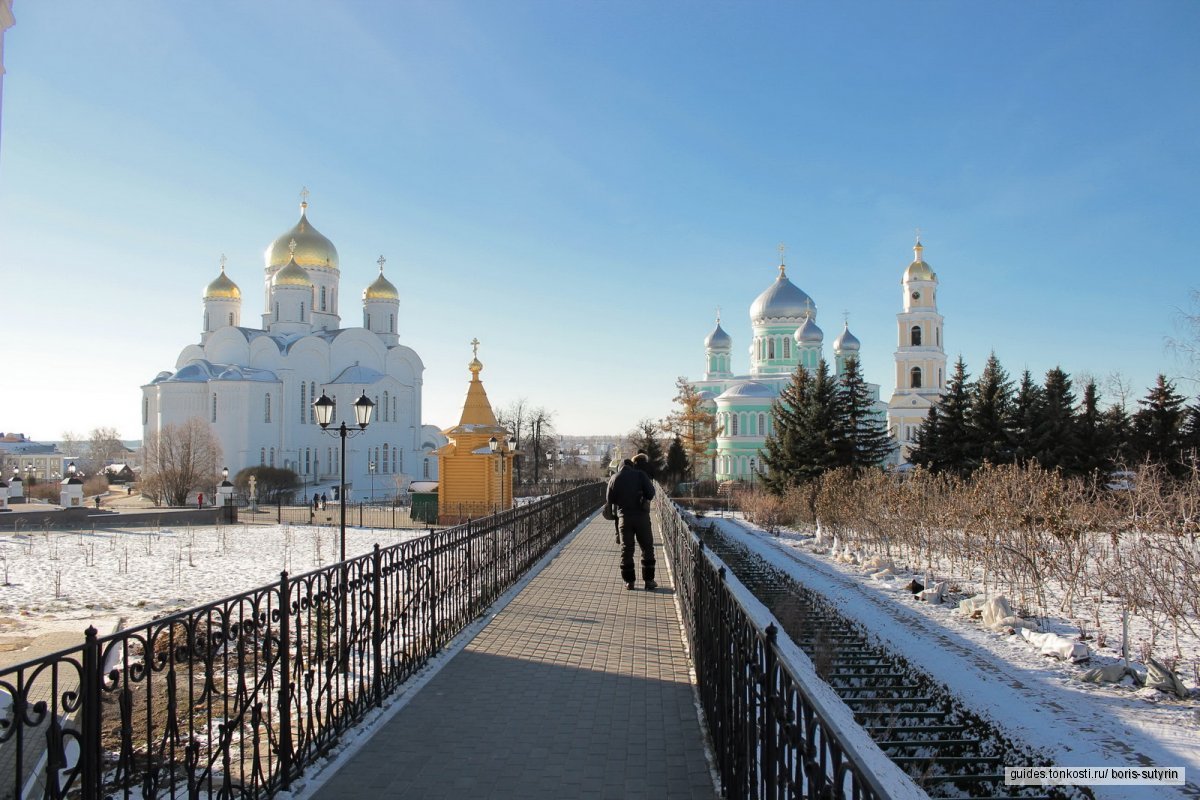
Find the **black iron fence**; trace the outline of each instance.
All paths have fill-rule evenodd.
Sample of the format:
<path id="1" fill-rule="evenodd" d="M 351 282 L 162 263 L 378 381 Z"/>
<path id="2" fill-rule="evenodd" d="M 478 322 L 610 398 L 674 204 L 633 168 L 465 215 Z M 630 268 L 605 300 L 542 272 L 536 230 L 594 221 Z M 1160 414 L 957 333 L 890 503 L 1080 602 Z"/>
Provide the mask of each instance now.
<path id="1" fill-rule="evenodd" d="M 758 625 L 727 582 L 728 571 L 703 545 L 673 504 L 660 494 L 655 504 L 657 525 L 670 558 L 697 675 L 699 691 L 725 798 L 888 798 L 888 794 L 851 743 L 847 722 L 834 721 L 798 677 L 793 666 L 781 655 L 774 624 Z"/>
<path id="2" fill-rule="evenodd" d="M 555 543 L 602 503 L 603 485 L 594 483 L 484 519 L 383 549 L 295 577 L 282 572 L 279 582 L 106 636 L 89 629 L 83 645 L 0 671 L 0 797 L 263 798 L 288 788 L 304 768 L 326 754 L 345 733 L 482 612 Z"/>

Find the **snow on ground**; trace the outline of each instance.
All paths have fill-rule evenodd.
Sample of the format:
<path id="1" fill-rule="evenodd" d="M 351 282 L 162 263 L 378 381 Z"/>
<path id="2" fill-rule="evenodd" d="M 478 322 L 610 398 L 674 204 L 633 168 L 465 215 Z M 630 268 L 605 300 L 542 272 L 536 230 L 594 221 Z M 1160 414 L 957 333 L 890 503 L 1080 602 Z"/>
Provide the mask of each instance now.
<path id="1" fill-rule="evenodd" d="M 813 535 L 784 530 L 776 537 L 739 518 L 704 518 L 802 584 L 829 598 L 846 616 L 861 623 L 880 642 L 949 687 L 969 708 L 993 720 L 1015 738 L 1050 754 L 1056 766 L 1185 766 L 1188 784 L 1183 787 L 1091 786 L 1098 798 L 1200 797 L 1200 707 L 1194 690 L 1190 700 L 1179 700 L 1151 689 L 1118 684 L 1099 685 L 1080 682 L 1076 677 L 1089 667 L 1119 661 L 1114 650 L 1094 654 L 1090 661 L 1075 665 L 1042 656 L 1019 636 L 998 634 L 956 612 L 954 604 L 932 605 L 916 601 L 907 588 L 909 581 L 923 576 L 898 568 L 895 579 L 876 581 L 858 567 L 837 562 L 814 545 Z M 1200 642 L 1188 641 L 1193 656 L 1200 654 Z"/>
<path id="2" fill-rule="evenodd" d="M 32 637 L 53 631 L 81 631 L 93 623 L 105 634 L 113 626 L 96 624 L 119 616 L 127 628 L 166 613 L 218 600 L 277 581 L 282 570 L 297 575 L 337 561 L 340 546 L 338 528 L 300 525 L 238 525 L 230 526 L 144 528 L 87 532 L 43 532 L 0 535 L 0 637 Z M 429 534 L 427 529 L 402 530 L 346 528 L 346 553 L 351 556 L 369 552 L 376 542 L 383 547 Z"/>

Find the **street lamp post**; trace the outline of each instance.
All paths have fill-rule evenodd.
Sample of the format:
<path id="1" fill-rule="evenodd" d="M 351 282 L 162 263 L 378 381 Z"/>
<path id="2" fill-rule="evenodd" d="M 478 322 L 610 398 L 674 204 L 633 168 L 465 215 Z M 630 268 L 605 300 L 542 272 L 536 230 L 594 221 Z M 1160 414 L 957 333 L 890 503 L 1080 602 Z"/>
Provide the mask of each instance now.
<path id="1" fill-rule="evenodd" d="M 335 430 L 329 430 L 336 404 L 323 392 L 320 398 L 313 403 L 314 412 L 318 423 L 324 432 L 339 436 L 341 441 L 340 480 L 339 492 L 340 506 L 340 561 L 346 561 L 345 535 L 346 521 L 346 480 L 345 476 L 346 454 L 346 441 L 348 437 L 365 431 L 370 421 L 371 412 L 375 404 L 363 393 L 353 404 L 358 430 L 349 429 L 343 420 Z"/>
<path id="2" fill-rule="evenodd" d="M 372 504 L 374 501 L 374 483 L 376 467 L 376 462 L 372 459 L 369 463 L 369 469 L 371 485 L 371 495 L 370 499 Z"/>

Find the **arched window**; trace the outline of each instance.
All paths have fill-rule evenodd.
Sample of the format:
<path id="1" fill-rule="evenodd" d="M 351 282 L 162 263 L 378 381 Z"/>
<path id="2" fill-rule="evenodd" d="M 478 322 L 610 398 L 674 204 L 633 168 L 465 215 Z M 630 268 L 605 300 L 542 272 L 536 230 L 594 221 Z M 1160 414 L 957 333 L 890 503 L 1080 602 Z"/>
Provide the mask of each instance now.
<path id="1" fill-rule="evenodd" d="M 266 393 L 264 400 L 264 423 L 271 423 L 271 398 L 270 393 Z"/>
<path id="2" fill-rule="evenodd" d="M 783 358 L 788 359 L 791 357 L 790 348 L 791 337 L 783 337 Z"/>
<path id="3" fill-rule="evenodd" d="M 307 407 L 307 384 L 303 380 L 300 384 L 300 420 L 301 424 L 306 424 L 308 418 Z"/>
<path id="4" fill-rule="evenodd" d="M 279 303 L 277 302 L 275 303 L 274 316 L 275 320 L 278 321 L 279 319 Z"/>
<path id="5" fill-rule="evenodd" d="M 301 301 L 299 309 L 299 319 L 302 323 L 304 321 L 305 307 L 304 303 Z"/>
<path id="6" fill-rule="evenodd" d="M 209 313 L 206 311 L 204 315 L 204 330 L 209 331 L 211 330 L 210 326 L 210 322 Z"/>
<path id="7" fill-rule="evenodd" d="M 429 479 L 430 475 L 430 462 L 429 458 L 425 458 L 423 465 L 423 479 Z"/>
<path id="8" fill-rule="evenodd" d="M 768 359 L 775 359 L 775 338 L 773 337 L 767 340 L 768 348 Z"/>
<path id="9" fill-rule="evenodd" d="M 910 342 L 911 346 L 921 346 L 922 342 L 922 334 L 920 326 L 913 325 L 911 329 L 910 334 Z"/>
<path id="10" fill-rule="evenodd" d="M 266 466 L 266 447 L 260 449 L 260 466 Z"/>
<path id="11" fill-rule="evenodd" d="M 327 299 L 326 294 L 327 292 L 326 287 L 322 286 L 320 289 L 320 309 L 324 312 L 327 308 Z"/>
<path id="12" fill-rule="evenodd" d="M 386 473 L 390 472 L 389 451 L 389 446 L 386 442 L 383 446 L 383 453 L 381 461 L 382 468 L 382 472 Z"/>
<path id="13" fill-rule="evenodd" d="M 939 388 L 943 388 L 943 377 L 942 368 L 938 368 L 938 381 L 937 385 Z"/>
<path id="14" fill-rule="evenodd" d="M 269 466 L 274 467 L 275 465 L 275 448 L 270 448 L 270 453 Z"/>
<path id="15" fill-rule="evenodd" d="M 216 423 L 217 419 L 217 394 L 213 392 L 211 400 L 212 404 L 211 413 L 211 421 Z"/>
<path id="16" fill-rule="evenodd" d="M 311 470 L 311 452 L 309 448 L 305 448 L 304 470 L 304 474 L 309 474 Z"/>
<path id="17" fill-rule="evenodd" d="M 910 384 L 911 388 L 922 388 L 922 372 L 920 367 L 913 367 L 910 372 Z"/>
<path id="18" fill-rule="evenodd" d="M 365 321 L 364 326 L 370 331 L 371 323 L 371 319 L 370 314 L 365 312 L 364 315 Z"/>
<path id="19" fill-rule="evenodd" d="M 148 399 L 144 398 L 142 408 L 142 424 L 144 425 L 148 424 Z"/>
<path id="20" fill-rule="evenodd" d="M 389 332 L 394 334 L 395 330 L 395 325 L 394 314 L 389 314 Z"/>
<path id="21" fill-rule="evenodd" d="M 403 469 L 403 457 L 399 447 L 395 447 L 392 452 L 392 473 L 400 473 Z M 397 465 L 399 462 L 399 468 Z"/>
<path id="22" fill-rule="evenodd" d="M 762 436 L 766 435 L 765 425 L 766 415 L 763 413 L 758 413 L 758 435 Z"/>
<path id="23" fill-rule="evenodd" d="M 330 298 L 331 308 L 333 313 L 337 313 L 337 309 L 336 296 L 337 298 L 336 290 L 331 290 L 330 294 Z"/>
<path id="24" fill-rule="evenodd" d="M 388 413 L 390 401 L 389 392 L 385 390 L 384 395 L 384 400 L 382 408 L 382 420 L 380 421 L 387 422 L 388 420 Z"/>
<path id="25" fill-rule="evenodd" d="M 315 410 L 311 404 L 308 405 L 309 423 L 315 424 Z M 316 392 L 315 382 L 310 382 L 310 397 L 312 398 L 312 402 L 316 402 L 317 397 Z"/>
<path id="26" fill-rule="evenodd" d="M 737 414 L 733 414 L 731 417 L 731 436 L 737 436 L 739 427 L 738 424 L 739 420 Z"/>

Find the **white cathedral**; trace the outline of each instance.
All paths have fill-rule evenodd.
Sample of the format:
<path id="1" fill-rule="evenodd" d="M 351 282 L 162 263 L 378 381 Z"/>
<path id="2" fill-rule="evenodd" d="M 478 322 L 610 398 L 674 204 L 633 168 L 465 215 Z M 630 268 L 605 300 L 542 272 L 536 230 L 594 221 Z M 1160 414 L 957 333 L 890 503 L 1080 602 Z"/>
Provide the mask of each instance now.
<path id="1" fill-rule="evenodd" d="M 771 407 L 798 367 L 814 370 L 823 356 L 824 332 L 817 326 L 817 306 L 811 297 L 787 278 L 785 264 L 780 264 L 775 282 L 759 295 L 749 309 L 752 331 L 749 374 L 735 375 L 732 364 L 732 339 L 721 327 L 719 315 L 715 327 L 705 340 L 706 368 L 703 379 L 689 382 L 706 398 L 705 408 L 715 413 L 718 428 L 713 469 L 717 481 L 736 480 L 752 481 L 763 468 L 761 452 L 772 429 Z M 888 428 L 897 445 L 893 463 L 906 462 L 920 424 L 945 391 L 946 357 L 943 342 L 943 319 L 936 307 L 937 276 L 923 258 L 923 247 L 918 237 L 914 249 L 914 258 L 902 275 L 902 311 L 897 315 L 898 337 L 895 353 L 896 387 L 889 403 L 881 402 L 879 385 L 867 384 L 874 398 L 876 413 L 887 418 Z M 833 342 L 833 373 L 840 378 L 849 359 L 858 357 L 862 344 L 850 331 L 847 324 Z"/>
<path id="2" fill-rule="evenodd" d="M 344 417 L 354 427 L 353 402 L 364 392 L 376 405 L 368 429 L 346 442 L 346 482 L 360 499 L 369 478 L 387 497 L 405 489 L 411 480 L 437 480 L 437 459 L 434 451 L 448 441 L 435 426 L 421 424 L 423 363 L 415 351 L 399 342 L 399 291 L 384 275 L 384 258 L 378 259 L 379 274 L 362 293 L 362 327 L 342 327 L 339 256 L 332 242 L 310 225 L 306 200 L 301 203 L 299 222 L 269 245 L 265 251 L 264 306 L 260 328 L 242 325 L 242 291 L 225 273 L 224 257 L 219 274 L 203 294 L 203 323 L 199 344 L 186 345 L 177 359 L 174 372 L 164 371 L 142 388 L 143 437 L 197 417 L 211 424 L 231 473 L 255 465 L 290 468 L 311 485 L 339 479 L 341 441 L 318 427 L 312 405 L 324 392 L 336 403 L 332 428 Z"/>

